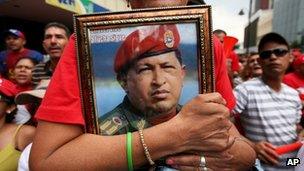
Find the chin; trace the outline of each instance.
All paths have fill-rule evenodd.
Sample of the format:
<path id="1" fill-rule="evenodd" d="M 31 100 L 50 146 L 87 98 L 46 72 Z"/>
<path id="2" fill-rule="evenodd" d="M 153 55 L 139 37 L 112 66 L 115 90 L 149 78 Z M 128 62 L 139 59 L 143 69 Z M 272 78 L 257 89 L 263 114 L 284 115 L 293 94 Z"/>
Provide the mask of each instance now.
<path id="1" fill-rule="evenodd" d="M 171 102 L 162 101 L 164 102 L 159 102 L 154 105 L 153 104 L 152 110 L 159 113 L 163 113 L 170 112 L 175 105 Z"/>

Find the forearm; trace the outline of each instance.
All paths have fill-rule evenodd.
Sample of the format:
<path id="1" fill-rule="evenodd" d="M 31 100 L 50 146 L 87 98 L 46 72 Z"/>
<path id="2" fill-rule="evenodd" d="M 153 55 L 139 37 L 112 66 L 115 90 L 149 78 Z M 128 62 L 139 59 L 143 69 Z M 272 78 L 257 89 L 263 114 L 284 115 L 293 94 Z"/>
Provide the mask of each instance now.
<path id="1" fill-rule="evenodd" d="M 126 147 L 126 135 L 110 136 L 102 136 L 90 134 L 83 134 L 77 127 L 77 133 L 74 125 L 65 125 L 65 127 L 71 127 L 69 132 L 74 130 L 74 133 L 69 134 L 70 137 L 66 138 L 65 134 L 60 133 L 60 126 L 64 124 L 58 124 L 45 122 L 39 125 L 36 137 L 35 138 L 31 154 L 30 162 L 31 170 L 56 170 L 60 169 L 69 170 L 127 170 Z M 176 138 L 172 138 L 173 134 L 169 131 L 165 131 L 174 129 L 168 127 L 168 124 L 161 124 L 150 129 L 144 130 L 145 141 L 154 160 L 173 153 L 178 149 L 176 145 Z M 144 155 L 142 144 L 140 142 L 138 133 L 136 132 L 132 134 L 133 144 L 133 160 L 135 168 L 143 165 L 147 163 L 147 161 Z M 52 132 L 44 131 L 45 129 L 49 130 L 52 126 Z M 52 145 L 57 142 L 56 146 Z"/>
<path id="2" fill-rule="evenodd" d="M 228 149 L 229 153 L 233 155 L 233 161 L 234 165 L 233 168 L 235 168 L 237 170 L 247 170 L 252 167 L 255 161 L 256 157 L 256 153 L 254 149 L 254 143 L 245 138 L 240 135 L 234 126 L 229 130 L 229 131 L 231 135 L 232 135 L 236 136 L 234 144 L 232 145 L 230 149 Z"/>

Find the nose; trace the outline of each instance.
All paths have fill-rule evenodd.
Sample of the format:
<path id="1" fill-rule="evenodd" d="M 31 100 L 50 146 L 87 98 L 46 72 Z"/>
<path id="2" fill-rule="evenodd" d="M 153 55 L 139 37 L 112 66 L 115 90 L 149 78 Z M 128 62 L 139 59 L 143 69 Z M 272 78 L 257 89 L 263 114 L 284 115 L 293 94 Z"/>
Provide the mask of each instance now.
<path id="1" fill-rule="evenodd" d="M 160 86 L 166 83 L 166 79 L 164 74 L 160 69 L 156 69 L 154 72 L 153 77 L 153 82 L 152 80 L 153 85 Z"/>
<path id="2" fill-rule="evenodd" d="M 52 36 L 50 41 L 52 41 L 50 42 L 54 44 L 57 43 L 57 38 L 54 36 Z"/>

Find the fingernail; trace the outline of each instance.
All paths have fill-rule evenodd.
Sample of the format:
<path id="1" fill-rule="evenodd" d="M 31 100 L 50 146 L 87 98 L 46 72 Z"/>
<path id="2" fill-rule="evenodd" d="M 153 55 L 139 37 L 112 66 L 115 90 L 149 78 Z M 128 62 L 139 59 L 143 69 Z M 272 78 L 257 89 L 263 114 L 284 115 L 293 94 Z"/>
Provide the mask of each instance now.
<path id="1" fill-rule="evenodd" d="M 175 162 L 171 159 L 167 159 L 166 162 L 166 164 L 171 165 L 175 164 L 173 163 Z"/>

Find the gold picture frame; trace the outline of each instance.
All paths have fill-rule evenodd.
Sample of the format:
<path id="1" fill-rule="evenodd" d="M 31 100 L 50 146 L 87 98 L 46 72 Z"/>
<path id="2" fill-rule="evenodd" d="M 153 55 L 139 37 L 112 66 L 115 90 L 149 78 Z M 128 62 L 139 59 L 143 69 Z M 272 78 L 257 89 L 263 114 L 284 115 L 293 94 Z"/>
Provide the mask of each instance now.
<path id="1" fill-rule="evenodd" d="M 85 131 L 89 133 L 100 134 L 98 122 L 98 117 L 112 108 L 121 100 L 122 90 L 118 90 L 119 88 L 113 68 L 113 62 L 115 54 L 119 45 L 126 37 L 130 33 L 136 28 L 156 25 L 162 25 L 173 24 L 177 26 L 181 39 L 181 54 L 186 64 L 186 68 L 190 70 L 187 74 L 190 75 L 186 84 L 182 90 L 185 95 L 181 95 L 183 103 L 191 98 L 190 94 L 204 93 L 213 92 L 215 88 L 214 77 L 213 47 L 212 40 L 211 13 L 211 6 L 184 6 L 182 7 L 170 7 L 162 8 L 144 9 L 120 12 L 112 12 L 82 15 L 74 15 L 74 21 L 75 31 L 77 39 L 77 54 L 78 68 L 81 91 L 81 97 L 84 117 L 86 124 Z"/>

